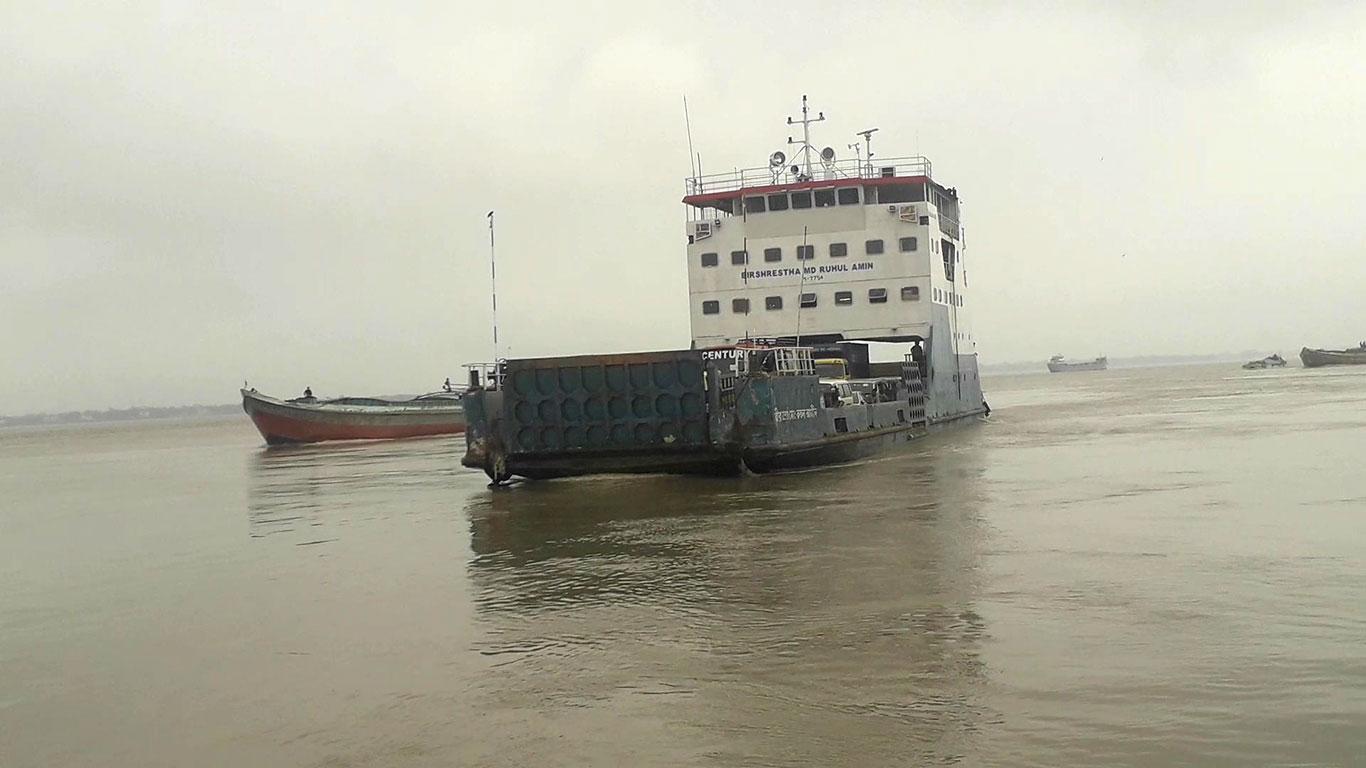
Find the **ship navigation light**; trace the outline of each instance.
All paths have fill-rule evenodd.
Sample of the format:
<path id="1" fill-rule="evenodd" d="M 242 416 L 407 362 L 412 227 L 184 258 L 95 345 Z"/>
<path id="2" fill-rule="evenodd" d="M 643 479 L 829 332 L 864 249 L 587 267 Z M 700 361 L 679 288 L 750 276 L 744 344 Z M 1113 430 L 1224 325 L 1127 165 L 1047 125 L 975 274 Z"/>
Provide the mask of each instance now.
<path id="1" fill-rule="evenodd" d="M 784 153 L 780 151 L 774 151 L 769 158 L 769 168 L 773 183 L 778 183 L 784 171 L 784 166 L 786 162 L 786 157 Z"/>

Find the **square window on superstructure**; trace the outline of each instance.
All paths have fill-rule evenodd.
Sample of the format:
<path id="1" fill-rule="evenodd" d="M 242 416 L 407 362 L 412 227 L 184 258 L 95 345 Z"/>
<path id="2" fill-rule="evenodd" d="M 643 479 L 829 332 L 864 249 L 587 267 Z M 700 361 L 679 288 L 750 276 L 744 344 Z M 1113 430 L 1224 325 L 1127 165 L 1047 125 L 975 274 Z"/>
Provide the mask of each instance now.
<path id="1" fill-rule="evenodd" d="M 833 207 L 836 203 L 835 190 L 831 189 L 820 189 L 814 191 L 815 207 Z"/>
<path id="2" fill-rule="evenodd" d="M 720 310 L 719 307 L 719 301 L 715 300 L 702 301 L 702 311 L 704 315 L 712 315 L 719 314 Z"/>
<path id="3" fill-rule="evenodd" d="M 764 249 L 764 260 L 767 262 L 780 262 L 782 259 L 782 253 L 781 248 L 774 247 Z"/>
<path id="4" fill-rule="evenodd" d="M 916 237 L 903 237 L 899 239 L 899 250 L 902 252 L 914 252 L 918 250 L 918 242 Z"/>
<path id="5" fill-rule="evenodd" d="M 701 267 L 714 267 L 718 265 L 719 261 L 718 253 L 713 252 L 706 252 L 701 254 Z"/>
<path id="6" fill-rule="evenodd" d="M 919 202 L 925 200 L 923 184 L 885 184 L 874 187 L 870 186 L 867 191 L 876 189 L 878 204 L 889 203 Z M 865 198 L 871 200 L 871 196 L 865 194 Z"/>
<path id="7" fill-rule="evenodd" d="M 924 226 L 929 224 L 929 216 L 919 216 L 919 224 Z"/>
<path id="8" fill-rule="evenodd" d="M 813 308 L 817 306 L 817 294 L 813 293 L 801 293 L 799 303 L 801 308 Z"/>
<path id="9" fill-rule="evenodd" d="M 789 209 L 787 194 L 776 194 L 767 196 L 768 209 L 771 211 L 783 211 Z"/>
<path id="10" fill-rule="evenodd" d="M 829 255 L 833 258 L 846 257 L 848 252 L 847 243 L 840 242 L 838 243 L 831 243 L 829 246 Z"/>
<path id="11" fill-rule="evenodd" d="M 732 309 L 733 313 L 744 314 L 748 314 L 750 310 L 750 303 L 748 298 L 737 298 L 732 300 Z"/>
<path id="12" fill-rule="evenodd" d="M 837 189 L 837 200 L 839 205 L 855 205 L 859 203 L 859 187 L 846 187 Z"/>
<path id="13" fill-rule="evenodd" d="M 757 213 L 762 213 L 766 211 L 766 202 L 764 196 L 754 196 L 744 198 L 744 209 L 746 214 Z"/>
<path id="14" fill-rule="evenodd" d="M 800 260 L 810 260 L 814 258 L 814 245 L 801 245 L 797 246 L 797 258 Z"/>
<path id="15" fill-rule="evenodd" d="M 919 286 L 906 286 L 901 288 L 901 297 L 903 301 L 919 301 L 920 297 Z"/>
<path id="16" fill-rule="evenodd" d="M 853 304 L 852 291 L 837 291 L 834 295 L 835 304 L 838 306 L 848 306 Z"/>
<path id="17" fill-rule="evenodd" d="M 886 303 L 888 299 L 887 294 L 887 290 L 884 288 L 873 288 L 868 290 L 868 299 L 870 303 L 878 304 L 879 303 Z"/>
<path id="18" fill-rule="evenodd" d="M 879 239 L 875 240 L 868 240 L 865 244 L 865 250 L 867 254 L 872 255 L 882 254 L 884 251 L 884 245 L 882 240 Z"/>
<path id="19" fill-rule="evenodd" d="M 794 209 L 808 209 L 812 207 L 812 201 L 811 192 L 807 191 L 799 191 L 791 193 L 791 207 Z"/>
<path id="20" fill-rule="evenodd" d="M 734 265 L 743 265 L 748 262 L 747 255 L 747 251 L 742 250 L 731 251 L 731 263 Z"/>
<path id="21" fill-rule="evenodd" d="M 765 298 L 765 306 L 766 310 L 781 310 L 783 307 L 783 300 L 781 296 L 769 296 Z"/>

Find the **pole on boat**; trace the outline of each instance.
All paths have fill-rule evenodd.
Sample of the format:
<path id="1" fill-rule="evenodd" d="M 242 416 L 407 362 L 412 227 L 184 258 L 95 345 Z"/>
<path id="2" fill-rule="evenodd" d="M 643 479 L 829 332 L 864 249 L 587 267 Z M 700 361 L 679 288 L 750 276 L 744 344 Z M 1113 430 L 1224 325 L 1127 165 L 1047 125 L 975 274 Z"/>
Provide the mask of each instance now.
<path id="1" fill-rule="evenodd" d="M 491 281 L 492 314 L 493 370 L 495 387 L 498 385 L 498 335 L 496 289 L 496 260 L 494 224 L 494 211 L 490 211 L 487 215 L 490 245 Z"/>
<path id="2" fill-rule="evenodd" d="M 806 266 L 802 263 L 801 254 L 799 251 L 798 258 L 798 267 L 800 271 L 798 301 L 796 316 L 795 339 L 795 346 L 801 347 L 801 335 L 800 324 L 805 275 Z M 805 250 L 807 243 L 807 227 L 803 226 L 803 240 L 802 249 Z"/>

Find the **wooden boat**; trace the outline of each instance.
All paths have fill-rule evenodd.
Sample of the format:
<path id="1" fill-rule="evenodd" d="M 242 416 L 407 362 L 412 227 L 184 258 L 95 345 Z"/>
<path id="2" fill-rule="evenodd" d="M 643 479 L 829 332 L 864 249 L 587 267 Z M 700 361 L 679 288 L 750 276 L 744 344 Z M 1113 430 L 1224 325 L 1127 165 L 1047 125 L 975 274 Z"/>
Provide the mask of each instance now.
<path id="1" fill-rule="evenodd" d="M 1281 367 L 1285 367 L 1287 365 L 1286 361 L 1277 354 L 1273 354 L 1264 358 L 1247 362 L 1242 365 L 1242 369 L 1252 370 Z"/>
<path id="2" fill-rule="evenodd" d="M 1359 365 L 1366 364 L 1366 342 L 1361 342 L 1357 348 L 1338 350 L 1333 350 L 1302 348 L 1300 355 L 1304 367 L 1316 367 L 1334 365 Z"/>
<path id="3" fill-rule="evenodd" d="M 272 445 L 340 440 L 389 439 L 460 433 L 465 429 L 464 410 L 461 393 L 453 391 L 436 392 L 405 400 L 359 397 L 350 397 L 322 400 L 310 396 L 287 400 L 270 397 L 251 389 L 242 389 L 243 408 L 267 442 Z"/>

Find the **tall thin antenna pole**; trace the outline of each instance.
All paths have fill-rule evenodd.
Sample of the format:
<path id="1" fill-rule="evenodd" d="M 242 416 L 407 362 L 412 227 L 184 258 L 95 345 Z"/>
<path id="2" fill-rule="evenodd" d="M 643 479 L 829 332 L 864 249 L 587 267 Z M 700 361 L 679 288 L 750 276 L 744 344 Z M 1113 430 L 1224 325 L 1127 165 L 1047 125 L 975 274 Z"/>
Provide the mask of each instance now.
<path id="1" fill-rule="evenodd" d="M 494 211 L 490 211 L 487 215 L 490 245 L 491 281 L 492 313 L 493 355 L 493 361 L 495 368 L 495 379 L 497 375 L 497 366 L 499 350 L 498 339 L 497 309 L 496 292 L 496 262 L 494 222 Z"/>
<path id="2" fill-rule="evenodd" d="M 686 96 L 686 93 L 683 97 L 683 103 L 685 115 L 685 126 L 687 135 L 690 159 L 690 166 L 695 180 L 699 174 L 697 166 L 696 157 L 694 153 L 693 143 L 690 125 L 690 119 Z"/>
<path id="3" fill-rule="evenodd" d="M 798 265 L 800 272 L 799 291 L 796 318 L 796 333 L 795 346 L 800 346 L 801 342 L 800 321 L 803 298 L 805 271 L 806 268 L 798 253 Z M 807 244 L 807 227 L 803 226 L 803 251 Z"/>

